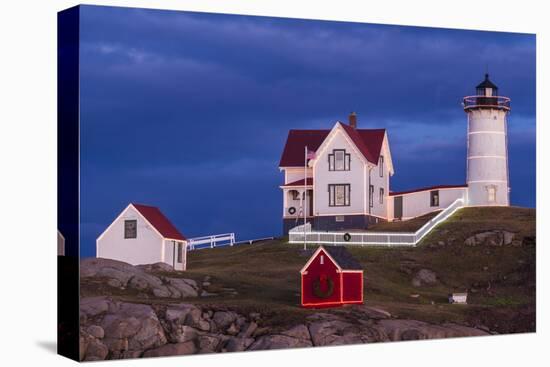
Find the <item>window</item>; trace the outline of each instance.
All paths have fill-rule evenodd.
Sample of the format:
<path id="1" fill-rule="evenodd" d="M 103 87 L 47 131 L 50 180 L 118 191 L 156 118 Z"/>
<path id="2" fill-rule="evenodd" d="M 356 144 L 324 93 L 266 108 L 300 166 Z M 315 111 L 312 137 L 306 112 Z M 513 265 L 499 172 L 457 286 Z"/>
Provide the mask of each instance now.
<path id="1" fill-rule="evenodd" d="M 324 263 L 324 255 L 321 255 L 320 258 L 320 264 L 323 265 Z"/>
<path id="2" fill-rule="evenodd" d="M 340 149 L 335 149 L 332 154 L 328 154 L 329 166 L 329 171 L 350 171 L 350 154 L 345 151 L 346 150 Z"/>
<path id="3" fill-rule="evenodd" d="M 433 207 L 438 207 L 439 205 L 439 191 L 437 190 L 435 190 L 430 192 L 430 206 Z"/>
<path id="4" fill-rule="evenodd" d="M 328 184 L 329 198 L 329 206 L 350 206 L 350 184 Z"/>
<path id="5" fill-rule="evenodd" d="M 372 207 L 373 207 L 373 201 L 374 191 L 374 187 L 373 185 L 369 185 L 369 206 Z"/>
<path id="6" fill-rule="evenodd" d="M 335 216 L 335 222 L 345 222 L 345 216 Z"/>
<path id="7" fill-rule="evenodd" d="M 125 220 L 124 225 L 124 238 L 127 239 L 137 238 L 137 220 Z"/>
<path id="8" fill-rule="evenodd" d="M 488 201 L 489 202 L 495 202 L 496 200 L 496 186 L 492 185 L 488 186 L 487 185 Z"/>
<path id="9" fill-rule="evenodd" d="M 383 204 L 384 196 L 384 188 L 380 188 L 379 193 L 379 203 L 382 204 Z"/>
<path id="10" fill-rule="evenodd" d="M 384 167 L 384 157 L 381 155 L 379 158 L 379 173 L 380 177 L 383 177 Z"/>
<path id="11" fill-rule="evenodd" d="M 177 245 L 177 261 L 178 263 L 182 263 L 183 249 L 183 244 L 180 242 L 178 242 Z"/>

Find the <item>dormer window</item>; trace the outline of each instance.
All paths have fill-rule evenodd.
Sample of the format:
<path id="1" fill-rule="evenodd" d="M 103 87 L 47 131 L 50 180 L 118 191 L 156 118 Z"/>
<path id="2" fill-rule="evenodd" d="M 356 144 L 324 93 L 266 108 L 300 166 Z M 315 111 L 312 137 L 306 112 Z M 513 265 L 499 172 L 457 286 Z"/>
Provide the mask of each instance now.
<path id="1" fill-rule="evenodd" d="M 350 154 L 345 152 L 347 151 L 343 149 L 334 149 L 332 154 L 328 154 L 329 166 L 329 171 L 350 171 Z"/>

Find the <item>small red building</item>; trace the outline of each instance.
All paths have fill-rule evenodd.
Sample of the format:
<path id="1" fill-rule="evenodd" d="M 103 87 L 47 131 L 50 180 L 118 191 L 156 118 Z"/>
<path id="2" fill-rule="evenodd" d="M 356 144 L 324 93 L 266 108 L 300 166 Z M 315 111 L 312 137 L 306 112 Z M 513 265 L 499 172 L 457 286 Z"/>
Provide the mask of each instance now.
<path id="1" fill-rule="evenodd" d="M 304 307 L 322 307 L 339 306 L 345 304 L 363 303 L 363 269 L 359 262 L 342 246 L 320 246 L 313 254 L 304 267 L 300 270 L 301 278 L 301 305 Z"/>

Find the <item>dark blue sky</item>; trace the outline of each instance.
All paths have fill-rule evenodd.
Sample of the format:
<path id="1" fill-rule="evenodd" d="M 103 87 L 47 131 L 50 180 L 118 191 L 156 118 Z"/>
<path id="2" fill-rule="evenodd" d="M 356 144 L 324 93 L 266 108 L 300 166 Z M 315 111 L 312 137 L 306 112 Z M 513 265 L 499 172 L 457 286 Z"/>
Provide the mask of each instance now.
<path id="1" fill-rule="evenodd" d="M 395 170 L 391 183 L 392 190 L 465 182 L 466 118 L 461 106 L 461 97 L 474 93 L 475 86 L 482 80 L 487 67 L 501 94 L 512 98 L 512 112 L 509 118 L 509 154 L 513 205 L 535 207 L 535 35 L 274 18 L 85 6 L 81 10 L 81 256 L 95 256 L 95 239 L 130 201 L 158 206 L 187 237 L 235 231 L 238 239 L 280 234 L 282 209 L 278 163 L 289 128 L 330 128 L 337 119 L 345 120 L 350 111 L 356 111 L 361 128 L 387 128 Z"/>

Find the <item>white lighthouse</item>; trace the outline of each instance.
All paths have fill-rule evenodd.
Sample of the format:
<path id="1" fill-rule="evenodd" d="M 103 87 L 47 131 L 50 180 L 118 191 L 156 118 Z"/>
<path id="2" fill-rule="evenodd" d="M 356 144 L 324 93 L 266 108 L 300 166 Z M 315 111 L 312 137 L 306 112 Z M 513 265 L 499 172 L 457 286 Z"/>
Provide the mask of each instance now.
<path id="1" fill-rule="evenodd" d="M 485 73 L 485 80 L 476 87 L 476 95 L 464 97 L 464 109 L 468 118 L 467 161 L 468 205 L 477 206 L 509 206 L 509 181 L 507 135 L 507 116 L 510 109 L 510 98 L 498 96 L 498 87 L 489 80 L 489 75 Z"/>

